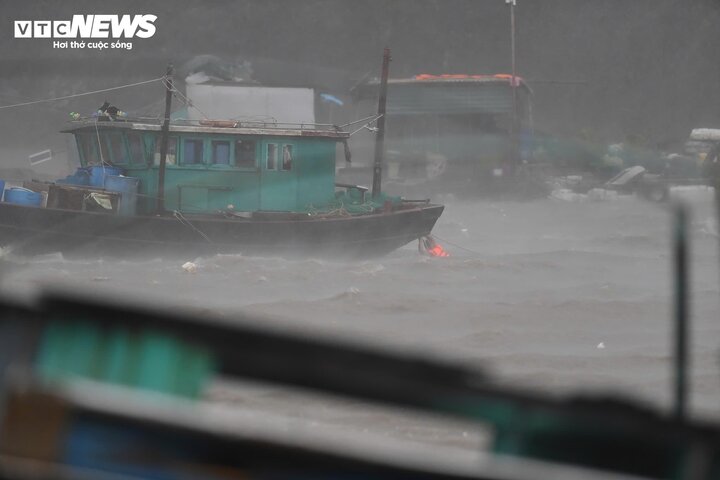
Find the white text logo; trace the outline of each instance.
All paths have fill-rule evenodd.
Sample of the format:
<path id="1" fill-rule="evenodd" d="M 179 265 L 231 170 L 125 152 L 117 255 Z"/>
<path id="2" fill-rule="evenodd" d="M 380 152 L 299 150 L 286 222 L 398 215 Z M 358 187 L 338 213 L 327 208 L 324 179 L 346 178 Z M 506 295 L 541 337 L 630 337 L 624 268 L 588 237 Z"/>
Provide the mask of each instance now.
<path id="1" fill-rule="evenodd" d="M 14 38 L 90 38 L 94 39 L 109 38 L 150 38 L 155 34 L 156 30 L 154 23 L 158 16 L 150 14 L 138 15 L 74 15 L 72 20 L 48 21 L 42 21 L 18 20 L 14 22 Z"/>

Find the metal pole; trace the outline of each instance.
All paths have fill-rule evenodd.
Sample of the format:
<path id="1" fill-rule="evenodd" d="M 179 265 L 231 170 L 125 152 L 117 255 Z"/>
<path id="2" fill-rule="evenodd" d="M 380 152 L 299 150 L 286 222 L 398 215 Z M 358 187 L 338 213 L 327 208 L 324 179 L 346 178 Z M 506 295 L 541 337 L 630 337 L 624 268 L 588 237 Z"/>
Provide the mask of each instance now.
<path id="1" fill-rule="evenodd" d="M 508 4 L 510 9 L 510 24 L 511 46 L 511 93 L 512 97 L 511 114 L 511 119 L 509 131 L 509 142 L 506 160 L 506 167 L 509 174 L 514 174 L 518 162 L 519 152 L 519 129 L 517 117 L 517 94 L 516 55 L 515 12 L 516 0 L 504 0 Z"/>
<path id="2" fill-rule="evenodd" d="M 384 50 L 379 98 L 378 109 L 377 133 L 375 147 L 375 155 L 373 175 L 372 197 L 375 198 L 381 193 L 381 185 L 382 169 L 384 149 L 385 123 L 385 119 L 387 95 L 387 86 L 389 70 L 390 54 L 390 49 L 386 47 Z"/>
<path id="3" fill-rule="evenodd" d="M 688 214 L 685 206 L 680 205 L 676 208 L 674 226 L 674 265 L 675 287 L 675 373 L 674 395 L 675 399 L 675 418 L 681 422 L 685 420 L 687 407 L 687 400 L 688 340 L 689 306 L 688 302 L 689 290 L 688 263 Z"/>
<path id="4" fill-rule="evenodd" d="M 159 164 L 158 181 L 157 213 L 161 214 L 165 212 L 164 199 L 165 194 L 164 189 L 166 165 L 166 160 L 168 145 L 169 126 L 171 111 L 171 103 L 173 87 L 173 67 L 170 63 L 167 68 L 165 79 L 166 88 L 165 109 L 164 117 L 161 132 L 160 165 Z"/>
<path id="5" fill-rule="evenodd" d="M 517 104 L 516 81 L 516 57 L 515 34 L 515 12 L 516 0 L 506 0 L 510 5 L 511 33 L 511 67 L 512 71 L 511 76 L 512 100 L 512 120 L 511 133 L 514 134 L 517 128 L 516 121 L 517 123 Z"/>

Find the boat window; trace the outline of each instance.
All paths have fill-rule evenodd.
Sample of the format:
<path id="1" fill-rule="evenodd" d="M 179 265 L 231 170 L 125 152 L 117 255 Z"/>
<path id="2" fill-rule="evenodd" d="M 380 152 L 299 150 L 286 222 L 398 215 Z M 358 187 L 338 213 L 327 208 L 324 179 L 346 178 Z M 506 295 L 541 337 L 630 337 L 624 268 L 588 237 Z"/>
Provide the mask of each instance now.
<path id="1" fill-rule="evenodd" d="M 267 149 L 266 166 L 267 170 L 277 170 L 277 144 L 268 144 Z"/>
<path id="2" fill-rule="evenodd" d="M 203 140 L 199 139 L 184 139 L 183 144 L 183 164 L 203 164 Z"/>
<path id="3" fill-rule="evenodd" d="M 107 134 L 107 138 L 112 155 L 111 162 L 117 164 L 125 164 L 129 162 L 127 148 L 124 141 L 122 133 L 118 132 L 112 132 Z"/>
<path id="4" fill-rule="evenodd" d="M 78 147 L 82 157 L 83 165 L 95 165 L 100 163 L 97 151 L 97 140 L 94 134 L 93 135 L 87 134 L 77 135 Z"/>
<path id="5" fill-rule="evenodd" d="M 283 149 L 282 170 L 287 171 L 292 170 L 293 150 L 293 145 L 283 145 Z"/>
<path id="6" fill-rule="evenodd" d="M 102 163 L 111 163 L 111 156 L 108 139 L 108 134 L 103 132 L 100 136 L 100 145 L 101 157 L 100 159 Z"/>
<path id="7" fill-rule="evenodd" d="M 129 132 L 127 135 L 130 153 L 130 162 L 134 164 L 145 164 L 146 162 L 142 139 L 141 135 L 139 133 Z"/>
<path id="8" fill-rule="evenodd" d="M 168 144 L 166 156 L 166 165 L 176 165 L 176 160 L 178 137 L 168 137 Z M 160 162 L 161 137 L 157 136 L 155 140 L 154 164 L 159 166 Z"/>
<path id="9" fill-rule="evenodd" d="M 212 164 L 223 164 L 228 165 L 230 162 L 230 141 L 212 140 Z"/>
<path id="10" fill-rule="evenodd" d="M 237 140 L 235 143 L 235 165 L 239 167 L 252 168 L 256 167 L 256 142 L 249 140 Z"/>

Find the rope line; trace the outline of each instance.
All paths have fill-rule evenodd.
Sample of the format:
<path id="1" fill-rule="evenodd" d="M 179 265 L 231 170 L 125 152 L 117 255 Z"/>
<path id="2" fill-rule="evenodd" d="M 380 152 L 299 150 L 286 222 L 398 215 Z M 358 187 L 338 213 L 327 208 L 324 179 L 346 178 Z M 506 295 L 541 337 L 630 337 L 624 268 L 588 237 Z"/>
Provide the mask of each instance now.
<path id="1" fill-rule="evenodd" d="M 354 135 L 358 132 L 364 129 L 368 129 L 369 131 L 373 131 L 369 124 L 371 124 L 378 120 L 381 116 L 381 115 L 374 118 L 368 122 L 352 132 L 347 135 L 350 137 Z"/>
<path id="2" fill-rule="evenodd" d="M 442 242 L 448 244 L 465 251 L 473 254 L 477 256 L 482 256 L 484 255 L 480 252 L 473 250 L 469 249 L 458 244 L 452 242 L 446 239 L 442 238 L 437 235 L 433 233 L 431 235 Z"/>
<path id="3" fill-rule="evenodd" d="M 383 116 L 382 114 L 378 115 L 373 115 L 362 118 L 345 124 L 339 125 L 339 128 L 343 128 L 348 127 L 352 125 L 370 120 L 369 124 Z"/>
<path id="4" fill-rule="evenodd" d="M 103 177 L 104 179 L 105 171 L 105 166 L 106 162 L 103 155 L 103 150 L 101 140 L 99 135 L 98 122 L 97 118 L 96 117 L 94 124 L 96 134 L 97 138 L 97 145 L 99 157 L 100 157 L 101 165 L 103 168 Z"/>
<path id="5" fill-rule="evenodd" d="M 0 106 L 0 110 L 5 109 L 36 104 L 56 101 L 100 93 L 132 87 L 151 83 L 164 80 L 165 77 L 161 77 L 155 79 L 114 87 L 76 94 L 46 99 L 32 101 L 9 105 Z"/>
<path id="6" fill-rule="evenodd" d="M 175 94 L 177 94 L 186 106 L 193 108 L 199 112 L 205 119 L 209 118 L 203 111 L 198 108 L 190 98 L 186 96 L 174 86 L 174 83 L 170 88 L 170 84 L 166 78 L 163 78 L 162 81 L 165 87 L 170 90 Z"/>
<path id="7" fill-rule="evenodd" d="M 178 210 L 174 210 L 173 215 L 180 223 L 189 227 L 198 234 L 202 237 L 209 243 L 213 243 L 208 236 L 203 233 L 202 231 L 197 228 L 186 218 Z"/>

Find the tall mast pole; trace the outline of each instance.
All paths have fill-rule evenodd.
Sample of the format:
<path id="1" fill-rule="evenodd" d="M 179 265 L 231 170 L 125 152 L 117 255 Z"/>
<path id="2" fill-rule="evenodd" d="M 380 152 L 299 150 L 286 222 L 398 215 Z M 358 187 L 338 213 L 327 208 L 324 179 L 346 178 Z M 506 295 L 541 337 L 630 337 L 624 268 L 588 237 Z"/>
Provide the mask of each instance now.
<path id="1" fill-rule="evenodd" d="M 676 208 L 674 223 L 674 260 L 675 294 L 674 304 L 675 310 L 675 322 L 674 329 L 675 352 L 674 406 L 676 421 L 683 422 L 687 416 L 688 396 L 688 362 L 690 355 L 688 348 L 689 322 L 689 294 L 688 227 L 689 221 L 687 208 L 681 204 Z"/>
<path id="2" fill-rule="evenodd" d="M 375 146 L 375 155 L 373 175 L 372 197 L 375 198 L 381 193 L 381 187 L 382 169 L 384 149 L 385 124 L 387 93 L 387 86 L 389 70 L 390 54 L 390 50 L 386 47 L 384 50 L 378 108 L 378 117 L 377 125 L 378 129 Z"/>
<path id="3" fill-rule="evenodd" d="M 515 35 L 515 12 L 516 0 L 505 0 L 510 6 L 511 36 L 511 70 L 512 106 L 512 132 L 514 133 L 517 128 L 516 121 L 517 123 L 517 99 L 516 84 L 517 86 L 516 77 L 516 58 Z"/>
<path id="4" fill-rule="evenodd" d="M 157 213 L 162 214 L 165 210 L 164 200 L 165 196 L 165 191 L 164 186 L 165 182 L 166 160 L 168 145 L 169 126 L 171 111 L 171 103 L 173 87 L 173 66 L 169 63 L 165 77 L 166 94 L 165 103 L 165 110 L 161 133 L 160 162 L 158 176 L 158 186 Z"/>
<path id="5" fill-rule="evenodd" d="M 509 131 L 510 137 L 510 142 L 507 163 L 507 167 L 511 171 L 507 173 L 514 173 L 516 167 L 519 159 L 519 128 L 517 116 L 517 85 L 516 66 L 515 25 L 515 12 L 516 0 L 504 0 L 508 4 L 510 9 L 510 24 L 511 46 L 511 93 L 512 97 L 511 114 L 511 119 Z"/>

